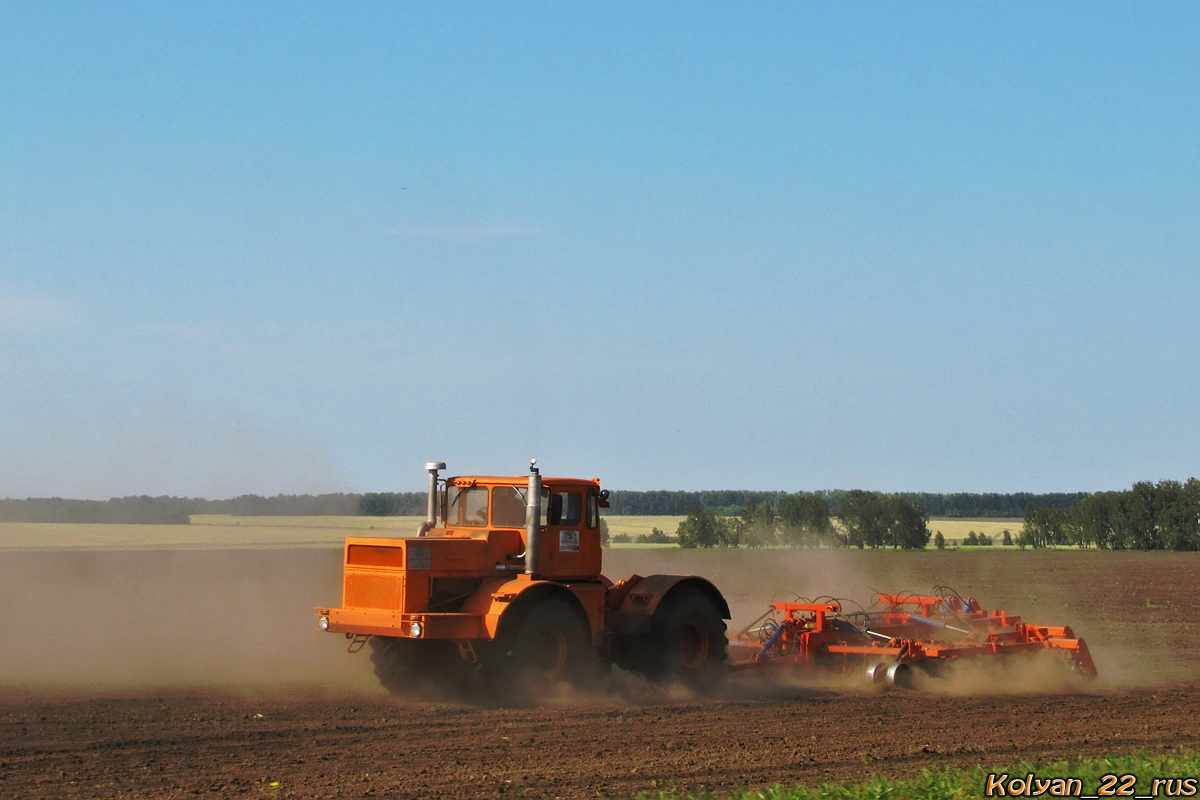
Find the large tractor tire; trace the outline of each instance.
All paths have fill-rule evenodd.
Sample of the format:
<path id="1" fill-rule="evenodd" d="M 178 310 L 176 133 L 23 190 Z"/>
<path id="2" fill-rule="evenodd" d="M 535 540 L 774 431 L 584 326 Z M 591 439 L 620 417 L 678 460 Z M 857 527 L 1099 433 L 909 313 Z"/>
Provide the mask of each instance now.
<path id="1" fill-rule="evenodd" d="M 713 601 L 703 591 L 690 587 L 681 587 L 667 596 L 656 610 L 651 619 L 650 644 L 654 657 L 649 666 L 649 677 L 682 683 L 697 692 L 712 691 L 725 678 L 727 654 L 726 625 Z"/>
<path id="2" fill-rule="evenodd" d="M 500 705 L 536 703 L 564 683 L 581 685 L 593 678 L 598 668 L 598 660 L 590 641 L 590 632 L 579 611 L 563 598 L 540 596 L 510 608 L 503 618 L 482 670 L 483 686 L 488 693 L 487 701 Z"/>
<path id="3" fill-rule="evenodd" d="M 467 691 L 469 667 L 458 654 L 454 642 L 436 641 L 420 641 L 404 638 L 372 636 L 369 641 L 374 672 L 383 687 L 395 695 L 426 699 L 457 699 Z"/>

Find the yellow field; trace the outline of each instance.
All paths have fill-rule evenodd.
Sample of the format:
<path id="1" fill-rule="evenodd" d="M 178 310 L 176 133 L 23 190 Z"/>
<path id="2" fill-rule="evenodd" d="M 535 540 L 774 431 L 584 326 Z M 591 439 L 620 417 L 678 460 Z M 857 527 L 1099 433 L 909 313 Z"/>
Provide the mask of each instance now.
<path id="1" fill-rule="evenodd" d="M 190 525 L 0 523 L 0 548 L 125 548 L 286 547 L 337 547 L 348 536 L 370 535 L 371 529 L 390 536 L 414 532 L 424 517 L 242 517 L 226 515 L 195 515 Z"/>
<path id="2" fill-rule="evenodd" d="M 190 518 L 192 525 L 274 527 L 299 528 L 364 529 L 404 529 L 410 527 L 415 530 L 424 519 L 424 515 L 418 516 L 374 517 L 370 516 L 319 516 L 307 517 L 285 516 L 192 515 Z"/>
<path id="3" fill-rule="evenodd" d="M 301 517 L 264 517 L 217 515 L 194 515 L 190 525 L 72 524 L 52 523 L 0 523 L 0 548 L 147 548 L 266 547 L 337 547 L 346 536 L 370 535 L 371 530 L 385 536 L 412 535 L 423 520 L 420 516 L 389 517 L 337 516 Z M 1019 520 L 986 520 L 936 519 L 929 522 L 931 532 L 941 531 L 949 543 L 963 540 L 971 529 L 992 536 L 998 546 L 1004 529 L 1008 528 L 1015 539 L 1022 527 Z M 626 534 L 633 540 L 656 527 L 673 537 L 684 516 L 605 516 L 611 536 Z M 615 547 L 662 548 L 676 545 L 636 545 L 632 543 Z"/>
<path id="4" fill-rule="evenodd" d="M 951 546 L 952 541 L 960 543 L 966 538 L 969 532 L 973 531 L 977 534 L 982 533 L 992 538 L 994 546 L 999 547 L 1005 529 L 1009 530 L 1014 542 L 1023 528 L 1023 522 L 1018 519 L 930 519 L 928 525 L 931 534 L 935 535 L 940 531 L 947 541 L 947 545 Z"/>
<path id="5" fill-rule="evenodd" d="M 674 536 L 679 525 L 686 517 L 682 516 L 605 516 L 609 531 L 610 537 L 622 534 L 629 535 L 631 539 L 635 539 L 639 535 L 649 535 L 653 528 L 657 528 L 670 536 Z"/>
<path id="6" fill-rule="evenodd" d="M 369 535 L 373 530 L 384 536 L 412 535 L 423 520 L 423 516 L 381 517 L 348 516 L 284 517 L 218 515 L 192 515 L 190 525 L 79 524 L 61 523 L 0 523 L 0 548 L 130 548 L 279 547 L 339 546 L 345 537 Z M 641 534 L 650 534 L 654 526 L 673 536 L 683 516 L 615 516 L 607 518 L 611 535 L 626 534 L 633 538 Z M 641 547 L 674 545 L 627 545 Z"/>

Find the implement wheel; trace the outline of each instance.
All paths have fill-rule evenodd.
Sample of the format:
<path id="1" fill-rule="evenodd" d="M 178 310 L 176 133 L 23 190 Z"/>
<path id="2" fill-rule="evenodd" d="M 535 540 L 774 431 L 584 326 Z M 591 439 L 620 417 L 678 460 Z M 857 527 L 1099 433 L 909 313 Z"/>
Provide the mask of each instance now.
<path id="1" fill-rule="evenodd" d="M 482 678 L 493 702 L 502 704 L 536 702 L 562 683 L 580 684 L 592 675 L 597 663 L 596 655 L 590 643 L 590 631 L 577 609 L 560 597 L 531 598 L 531 603 L 509 609 L 502 620 L 483 670 Z"/>
<path id="2" fill-rule="evenodd" d="M 716 687 L 724 677 L 727 656 L 726 625 L 713 601 L 703 592 L 693 588 L 682 588 L 668 596 L 655 612 L 651 620 L 651 636 L 654 649 L 657 653 L 656 663 L 651 664 L 651 676 L 680 682 L 697 691 L 709 691 Z"/>

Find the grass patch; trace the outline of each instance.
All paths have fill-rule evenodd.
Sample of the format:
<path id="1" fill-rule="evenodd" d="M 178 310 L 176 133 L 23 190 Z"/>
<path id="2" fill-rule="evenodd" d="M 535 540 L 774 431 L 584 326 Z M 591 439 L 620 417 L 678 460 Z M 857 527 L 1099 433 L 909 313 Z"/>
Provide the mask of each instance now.
<path id="1" fill-rule="evenodd" d="M 1200 796 L 1200 754 L 1181 749 L 1170 753 L 1160 754 L 1135 753 L 1131 755 L 1039 763 L 1020 762 L 1000 768 L 948 769 L 925 770 L 911 779 L 893 780 L 875 777 L 861 783 L 827 783 L 817 787 L 774 788 L 736 792 L 728 795 L 659 793 L 643 793 L 637 796 L 641 800 L 709 800 L 726 796 L 732 800 L 973 800 L 977 798 L 1012 796 L 1052 796 L 1053 788 L 1067 789 L 1072 793 L 1066 796 L 1097 795 L 1098 790 L 1109 789 L 1113 796 Z M 1036 795 L 1037 785 L 1026 794 L 1012 795 L 1009 788 L 1020 788 L 1011 781 L 1025 781 L 1030 773 L 1039 781 L 1064 780 Z M 992 792 L 988 794 L 989 776 L 994 776 Z M 1078 779 L 1078 787 L 1064 782 L 1068 779 Z M 997 787 L 1001 775 L 1009 776 Z M 1190 787 L 1179 782 L 1190 779 Z"/>

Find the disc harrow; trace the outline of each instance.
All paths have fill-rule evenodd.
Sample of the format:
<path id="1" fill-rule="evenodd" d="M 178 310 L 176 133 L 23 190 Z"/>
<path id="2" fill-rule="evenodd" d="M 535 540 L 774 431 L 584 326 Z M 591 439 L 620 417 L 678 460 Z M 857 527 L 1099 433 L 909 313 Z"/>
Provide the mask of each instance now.
<path id="1" fill-rule="evenodd" d="M 730 640 L 731 667 L 734 671 L 791 668 L 802 673 L 826 671 L 847 672 L 858 670 L 872 683 L 912 688 L 917 671 L 936 676 L 946 673 L 953 664 L 967 660 L 999 659 L 1000 664 L 1019 656 L 1043 654 L 1059 659 L 1070 671 L 1089 679 L 1096 677 L 1096 669 L 1086 643 L 1067 626 L 1045 626 L 1023 622 L 1022 617 L 999 610 L 986 610 L 972 597 L 964 597 L 948 587 L 936 587 L 929 595 L 877 594 L 872 609 L 843 610 L 851 602 L 831 597 L 772 602 L 766 612 Z"/>

